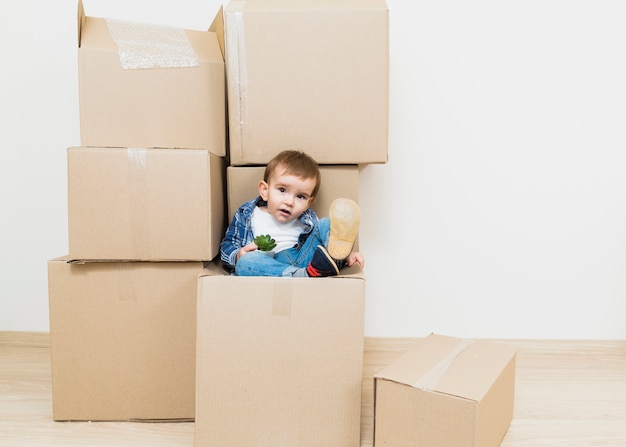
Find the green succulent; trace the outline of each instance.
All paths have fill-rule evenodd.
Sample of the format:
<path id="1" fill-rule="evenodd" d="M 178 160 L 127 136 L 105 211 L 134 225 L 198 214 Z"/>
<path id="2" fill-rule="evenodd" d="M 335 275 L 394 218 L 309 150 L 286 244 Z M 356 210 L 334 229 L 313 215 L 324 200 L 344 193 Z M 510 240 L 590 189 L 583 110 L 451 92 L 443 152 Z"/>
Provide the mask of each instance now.
<path id="1" fill-rule="evenodd" d="M 266 235 L 259 235 L 254 238 L 254 242 L 261 251 L 270 251 L 276 247 L 276 241 L 268 234 Z"/>

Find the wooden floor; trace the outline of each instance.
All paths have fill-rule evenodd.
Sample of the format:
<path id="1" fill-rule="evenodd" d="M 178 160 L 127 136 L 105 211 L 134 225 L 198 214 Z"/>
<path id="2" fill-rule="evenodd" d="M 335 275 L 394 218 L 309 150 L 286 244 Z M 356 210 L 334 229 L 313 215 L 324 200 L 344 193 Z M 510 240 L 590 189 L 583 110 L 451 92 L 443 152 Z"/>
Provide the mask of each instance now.
<path id="1" fill-rule="evenodd" d="M 506 340 L 518 349 L 514 418 L 501 447 L 626 447 L 626 341 L 564 341 Z M 193 423 L 54 422 L 51 418 L 51 394 L 49 341 L 48 334 L 0 332 L 0 447 L 41 446 L 148 446 L 193 447 Z M 372 447 L 372 375 L 412 346 L 416 339 L 394 339 L 367 338 L 365 348 L 361 447 Z"/>

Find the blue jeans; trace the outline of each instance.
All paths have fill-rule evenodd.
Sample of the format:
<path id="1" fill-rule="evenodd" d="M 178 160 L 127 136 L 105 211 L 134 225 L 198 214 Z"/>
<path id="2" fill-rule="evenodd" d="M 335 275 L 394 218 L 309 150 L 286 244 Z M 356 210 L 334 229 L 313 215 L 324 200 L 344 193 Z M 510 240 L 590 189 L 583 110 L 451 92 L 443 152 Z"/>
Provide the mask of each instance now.
<path id="1" fill-rule="evenodd" d="M 301 247 L 295 247 L 283 250 L 273 255 L 257 250 L 243 254 L 236 263 L 234 275 L 241 276 L 272 276 L 277 277 L 284 276 L 288 277 L 297 276 L 307 276 L 305 269 L 309 264 L 318 245 L 328 246 L 328 242 L 330 229 L 330 222 L 329 218 L 321 218 L 309 236 Z"/>

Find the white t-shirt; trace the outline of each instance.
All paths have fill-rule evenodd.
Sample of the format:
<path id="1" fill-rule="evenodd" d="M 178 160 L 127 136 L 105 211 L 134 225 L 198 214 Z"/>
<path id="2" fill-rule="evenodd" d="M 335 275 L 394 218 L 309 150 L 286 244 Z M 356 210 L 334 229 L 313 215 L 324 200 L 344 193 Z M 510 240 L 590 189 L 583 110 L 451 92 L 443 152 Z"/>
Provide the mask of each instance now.
<path id="1" fill-rule="evenodd" d="M 252 220 L 253 232 L 255 236 L 268 234 L 275 240 L 277 245 L 272 251 L 276 253 L 285 249 L 293 247 L 297 244 L 299 235 L 304 231 L 305 226 L 298 218 L 288 223 L 280 223 L 272 216 L 257 206 L 253 212 Z"/>

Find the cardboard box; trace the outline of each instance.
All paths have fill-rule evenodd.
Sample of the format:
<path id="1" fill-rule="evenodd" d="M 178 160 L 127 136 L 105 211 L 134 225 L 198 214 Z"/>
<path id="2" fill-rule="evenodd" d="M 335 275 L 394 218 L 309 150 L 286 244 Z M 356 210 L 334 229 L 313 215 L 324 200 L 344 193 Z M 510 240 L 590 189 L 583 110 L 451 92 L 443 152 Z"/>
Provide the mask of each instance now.
<path id="1" fill-rule="evenodd" d="M 219 156 L 226 155 L 226 101 L 224 60 L 215 31 L 186 30 L 141 23 L 128 23 L 109 19 L 86 16 L 81 0 L 78 9 L 78 64 L 80 126 L 81 146 L 149 147 L 206 149 Z"/>
<path id="2" fill-rule="evenodd" d="M 320 217 L 328 217 L 330 205 L 335 198 L 344 197 L 359 202 L 359 169 L 357 165 L 326 165 L 320 167 L 322 179 L 320 189 L 312 207 Z M 227 199 L 228 219 L 232 219 L 235 212 L 243 203 L 258 196 L 258 184 L 263 178 L 265 166 L 253 166 L 240 167 L 230 166 L 226 169 L 227 183 Z"/>
<path id="3" fill-rule="evenodd" d="M 398 360 L 375 375 L 374 446 L 395 446 L 402 447 L 416 445 L 423 447 L 447 446 L 498 447 L 507 431 L 513 416 L 516 351 L 508 345 L 494 342 L 465 340 L 433 334 L 419 341 L 418 345 L 403 355 Z"/>
<path id="4" fill-rule="evenodd" d="M 388 9 L 384 0 L 354 0 L 320 1 L 231 0 L 223 11 L 229 126 L 230 165 L 266 164 L 274 155 L 285 149 L 298 149 L 306 151 L 322 164 L 345 164 L 386 163 L 388 158 L 388 102 L 389 78 Z"/>
<path id="5" fill-rule="evenodd" d="M 225 227 L 224 180 L 224 160 L 206 150 L 190 149 L 142 149 L 75 147 L 68 149 L 68 188 L 69 254 L 72 259 L 91 260 L 212 260 L 219 252 L 219 246 Z"/>
<path id="6" fill-rule="evenodd" d="M 197 279 L 204 266 L 199 262 L 160 263 L 136 262 L 72 264 L 67 256 L 48 261 L 53 413 L 53 420 L 117 421 L 193 419 L 195 408 L 195 331 Z"/>
<path id="7" fill-rule="evenodd" d="M 199 277 L 198 296 L 195 446 L 247 447 L 259 444 L 306 447 L 359 447 L 364 327 L 365 281 L 361 271 L 353 268 L 340 277 L 314 278 L 236 277 L 217 272 Z"/>

